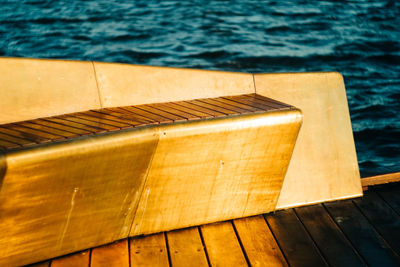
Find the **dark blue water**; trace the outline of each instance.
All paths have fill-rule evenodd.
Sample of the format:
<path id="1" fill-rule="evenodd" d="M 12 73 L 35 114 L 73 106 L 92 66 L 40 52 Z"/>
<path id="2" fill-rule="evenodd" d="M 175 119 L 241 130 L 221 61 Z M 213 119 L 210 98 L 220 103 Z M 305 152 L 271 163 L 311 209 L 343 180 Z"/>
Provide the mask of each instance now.
<path id="1" fill-rule="evenodd" d="M 362 176 L 400 171 L 400 3 L 396 1 L 255 1 L 248 0 L 228 1 L 147 1 L 119 0 L 20 1 L 0 0 L 0 56 L 76 59 L 181 67 L 248 72 L 338 71 L 344 74 L 358 157 Z"/>

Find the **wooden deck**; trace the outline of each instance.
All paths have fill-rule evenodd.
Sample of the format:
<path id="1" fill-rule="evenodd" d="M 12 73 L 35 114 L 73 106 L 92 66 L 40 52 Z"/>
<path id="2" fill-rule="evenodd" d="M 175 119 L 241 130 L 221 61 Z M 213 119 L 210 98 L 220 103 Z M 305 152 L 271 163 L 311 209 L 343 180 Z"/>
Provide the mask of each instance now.
<path id="1" fill-rule="evenodd" d="M 400 266 L 400 184 L 391 184 L 384 187 L 370 188 L 363 198 L 353 199 L 279 211 L 272 214 L 268 214 L 190 228 L 147 236 L 127 239 L 108 245 L 91 249 L 78 253 L 40 263 L 34 266 L 228 266 L 373 266 Z"/>

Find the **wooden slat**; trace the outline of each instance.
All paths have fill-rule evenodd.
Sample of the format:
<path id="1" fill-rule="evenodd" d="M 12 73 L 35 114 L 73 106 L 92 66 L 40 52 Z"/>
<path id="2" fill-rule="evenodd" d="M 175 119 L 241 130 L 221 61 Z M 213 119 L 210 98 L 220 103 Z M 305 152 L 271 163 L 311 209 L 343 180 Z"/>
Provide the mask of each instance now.
<path id="1" fill-rule="evenodd" d="M 358 199 L 354 201 L 361 211 L 363 215 L 367 217 L 369 221 L 387 242 L 396 253 L 400 255 L 400 216 L 374 192 L 368 192 L 362 199 Z"/>
<path id="2" fill-rule="evenodd" d="M 368 264 L 374 266 L 399 266 L 400 262 L 400 257 L 394 253 L 394 252 L 368 221 L 350 200 L 348 201 L 341 201 L 324 204 L 336 222 L 349 239 L 353 245 Z"/>
<path id="3" fill-rule="evenodd" d="M 86 251 L 70 255 L 52 260 L 50 267 L 70 267 L 72 266 L 77 267 L 88 267 L 89 265 L 89 258 L 90 254 L 89 250 L 86 250 Z"/>
<path id="4" fill-rule="evenodd" d="M 11 129 L 19 131 L 25 133 L 29 133 L 33 135 L 48 139 L 53 140 L 59 140 L 64 139 L 66 138 L 62 136 L 54 133 L 54 134 L 46 132 L 42 130 L 39 130 L 27 127 L 28 126 L 23 126 L 19 124 L 11 124 Z"/>
<path id="5" fill-rule="evenodd" d="M 85 114 L 95 117 L 107 119 L 111 121 L 122 123 L 129 126 L 133 127 L 137 126 L 142 125 L 142 123 L 135 120 L 124 118 L 119 117 L 106 114 L 94 111 L 86 111 Z"/>
<path id="6" fill-rule="evenodd" d="M 226 115 L 233 115 L 238 113 L 233 111 L 229 109 L 227 109 L 222 107 L 207 103 L 207 102 L 196 100 L 191 100 L 189 101 L 184 101 L 186 102 L 195 105 L 200 106 L 200 107 L 212 110 L 222 113 Z"/>
<path id="7" fill-rule="evenodd" d="M 182 105 L 180 105 L 174 102 L 170 102 L 168 103 L 164 103 L 164 105 L 171 107 L 178 110 L 183 111 L 201 118 L 212 118 L 213 116 L 209 114 L 192 108 L 192 109 Z"/>
<path id="8" fill-rule="evenodd" d="M 400 172 L 395 172 L 397 173 L 392 173 L 374 176 L 372 177 L 362 178 L 361 181 L 363 187 L 377 185 L 391 183 L 400 181 Z"/>
<path id="9" fill-rule="evenodd" d="M 217 223 L 206 225 L 201 226 L 201 230 L 204 240 L 204 241 L 211 265 L 214 266 L 247 266 L 247 263 L 231 222 L 225 222 L 221 223 Z"/>
<path id="10" fill-rule="evenodd" d="M 7 141 L 23 146 L 28 146 L 37 144 L 29 140 L 13 136 L 2 133 L 0 133 L 0 139 L 3 140 Z"/>
<path id="11" fill-rule="evenodd" d="M 180 266 L 184 267 L 189 265 L 196 266 L 208 266 L 207 258 L 205 252 L 201 239 L 198 228 L 194 227 L 181 230 L 173 231 L 167 233 L 168 244 L 171 261 L 171 265 L 175 267 Z"/>
<path id="12" fill-rule="evenodd" d="M 91 134 L 98 133 L 106 132 L 106 130 L 97 128 L 98 127 L 94 127 L 87 125 L 67 120 L 63 119 L 65 118 L 53 117 L 48 117 L 50 118 L 45 118 L 46 121 L 48 121 L 61 124 L 66 126 L 75 128 L 87 131 L 91 133 Z"/>
<path id="13" fill-rule="evenodd" d="M 20 147 L 20 145 L 6 140 L 0 139 L 0 147 L 6 148 L 8 149 Z"/>
<path id="14" fill-rule="evenodd" d="M 228 99 L 224 98 L 221 97 L 221 98 L 214 99 L 214 101 L 218 101 L 218 102 L 232 106 L 236 108 L 240 108 L 244 110 L 246 110 L 252 112 L 258 112 L 263 111 L 263 109 L 253 106 L 242 103 Z"/>
<path id="15" fill-rule="evenodd" d="M 100 119 L 97 121 L 85 120 L 87 119 L 80 118 L 76 116 L 69 115 L 65 115 L 59 118 L 73 122 L 74 122 L 87 126 L 95 127 L 96 128 L 100 131 L 104 130 L 107 131 L 115 131 L 120 129 L 119 127 L 113 126 L 105 123 Z"/>
<path id="16" fill-rule="evenodd" d="M 141 106 L 136 106 L 137 108 L 150 112 L 154 114 L 160 115 L 166 118 L 170 119 L 174 121 L 185 121 L 186 119 L 186 118 L 170 113 L 156 109 L 150 105 L 139 105 Z"/>
<path id="17" fill-rule="evenodd" d="M 365 264 L 354 248 L 352 246 L 326 211 L 322 205 L 316 205 L 312 206 L 297 208 L 296 211 L 300 219 L 303 223 L 307 230 L 309 232 L 330 266 L 365 266 Z"/>
<path id="18" fill-rule="evenodd" d="M 85 113 L 87 112 L 84 112 L 80 113 L 74 113 L 73 116 L 79 118 L 97 123 L 98 122 L 105 125 L 108 125 L 116 127 L 120 129 L 131 128 L 132 126 L 131 124 L 114 121 L 104 117 L 105 116 L 96 116 L 89 114 Z"/>
<path id="19" fill-rule="evenodd" d="M 266 102 L 268 102 L 272 104 L 272 103 L 277 105 L 277 107 L 279 106 L 280 108 L 285 107 L 291 107 L 291 106 L 287 104 L 276 100 L 271 98 L 269 98 L 259 94 L 251 94 L 251 97 L 253 97 L 257 99 L 262 100 Z"/>
<path id="20" fill-rule="evenodd" d="M 122 112 L 131 116 L 137 117 L 143 121 L 145 121 L 149 123 L 151 122 L 166 123 L 170 123 L 174 121 L 172 120 L 164 117 L 147 111 L 140 109 L 137 108 L 133 106 L 126 106 L 118 109 L 117 111 Z"/>
<path id="21" fill-rule="evenodd" d="M 250 111 L 239 107 L 224 103 L 218 101 L 214 99 L 199 99 L 198 101 L 202 102 L 222 108 L 226 109 L 224 110 L 229 110 L 233 112 L 235 113 L 229 113 L 232 114 L 243 114 L 250 113 Z"/>
<path id="22" fill-rule="evenodd" d="M 262 215 L 260 216 L 238 219 L 233 221 L 247 257 L 252 266 L 288 266 L 288 265 L 282 253 Z"/>
<path id="23" fill-rule="evenodd" d="M 243 95 L 237 98 L 242 99 L 243 99 L 257 103 L 265 105 L 275 109 L 278 109 L 286 107 L 279 104 L 275 103 L 271 101 L 268 100 L 270 99 L 263 97 L 255 97 L 255 95 Z"/>
<path id="24" fill-rule="evenodd" d="M 50 265 L 50 261 L 43 261 L 45 262 L 41 262 L 33 264 L 28 265 L 25 267 L 49 267 Z"/>
<path id="25" fill-rule="evenodd" d="M 12 125 L 8 124 L 9 125 L 4 125 L 0 126 L 0 132 L 17 137 L 26 139 L 32 141 L 36 143 L 42 143 L 51 142 L 51 139 L 42 137 L 34 134 L 32 132 L 28 131 L 19 131 L 18 128 L 17 128 Z"/>
<path id="26" fill-rule="evenodd" d="M 80 135 L 86 135 L 91 134 L 91 132 L 83 129 L 79 129 L 74 127 L 69 126 L 54 122 L 43 119 L 39 119 L 32 121 L 32 123 L 38 124 L 54 128 L 64 131 L 70 132 L 73 133 Z"/>
<path id="27" fill-rule="evenodd" d="M 26 127 L 27 127 L 41 131 L 48 132 L 46 133 L 54 134 L 65 137 L 66 138 L 71 138 L 79 136 L 77 134 L 66 131 L 64 131 L 46 126 L 38 124 L 36 124 L 28 121 L 26 122 L 21 122 L 17 124 Z"/>
<path id="28" fill-rule="evenodd" d="M 176 105 L 182 106 L 187 108 L 191 109 L 208 114 L 214 117 L 221 117 L 226 116 L 226 114 L 212 109 L 197 105 L 190 102 L 181 101 L 177 102 L 172 102 Z"/>
<path id="29" fill-rule="evenodd" d="M 251 98 L 246 98 L 239 96 L 227 96 L 222 98 L 226 99 L 239 103 L 245 104 L 251 106 L 256 107 L 265 111 L 267 110 L 271 110 L 276 109 L 268 105 L 263 102 L 259 102 L 255 101 L 257 99 Z"/>
<path id="30" fill-rule="evenodd" d="M 181 110 L 175 108 L 170 106 L 171 105 L 166 105 L 163 103 L 159 103 L 161 104 L 152 104 L 151 106 L 160 110 L 185 118 L 188 120 L 197 120 L 201 118 L 201 117 L 191 114 Z"/>
<path id="31" fill-rule="evenodd" d="M 161 266 L 169 266 L 168 255 L 166 244 L 165 237 L 163 233 L 157 234 L 136 238 L 131 238 L 130 243 L 131 262 L 131 266 Z"/>
<path id="32" fill-rule="evenodd" d="M 271 229 L 275 236 L 278 243 L 288 262 L 292 266 L 328 266 L 327 264 L 318 251 L 312 240 L 295 214 L 293 210 L 282 210 L 284 211 L 279 211 L 274 214 L 267 214 L 265 217 Z"/>
<path id="33" fill-rule="evenodd" d="M 110 108 L 98 110 L 95 111 L 101 113 L 113 116 L 130 120 L 136 121 L 142 125 L 146 125 L 155 123 L 156 121 L 146 117 L 139 115 L 133 113 L 127 110 L 126 111 L 126 107 L 123 107 L 119 108 Z"/>
<path id="34" fill-rule="evenodd" d="M 128 239 L 124 239 L 124 240 L 111 244 L 105 246 L 99 247 L 92 249 L 91 260 L 90 267 L 99 267 L 103 266 L 128 267 L 130 266 L 129 261 L 129 256 Z"/>
<path id="35" fill-rule="evenodd" d="M 400 184 L 394 184 L 390 187 L 392 188 L 384 188 L 380 190 L 379 190 L 378 194 L 396 211 L 396 213 L 400 215 Z"/>

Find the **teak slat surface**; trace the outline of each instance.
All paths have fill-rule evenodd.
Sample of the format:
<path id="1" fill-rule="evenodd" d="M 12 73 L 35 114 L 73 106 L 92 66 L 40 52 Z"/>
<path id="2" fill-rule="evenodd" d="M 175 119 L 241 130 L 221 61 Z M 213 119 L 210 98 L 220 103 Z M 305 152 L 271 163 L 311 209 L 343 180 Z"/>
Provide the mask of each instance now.
<path id="1" fill-rule="evenodd" d="M 90 265 L 92 267 L 100 267 L 104 266 L 117 267 L 130 267 L 129 260 L 129 256 L 128 239 L 126 239 L 121 241 L 111 244 L 105 246 L 99 247 L 92 249 Z"/>
<path id="2" fill-rule="evenodd" d="M 235 233 L 233 226 L 231 222 L 224 222 L 222 223 L 217 223 L 206 225 L 201 226 L 201 230 L 209 258 L 211 266 L 247 266 L 247 263 L 239 242 Z"/>
<path id="3" fill-rule="evenodd" d="M 169 266 L 168 253 L 166 243 L 165 236 L 162 232 L 161 234 L 156 234 L 144 237 L 136 238 L 131 238 L 130 242 L 131 260 L 131 266 L 161 266 Z"/>
<path id="4" fill-rule="evenodd" d="M 88 250 L 83 252 L 78 253 L 68 256 L 55 259 L 51 261 L 50 267 L 68 267 L 72 266 L 77 267 L 88 267 L 89 265 L 89 261 L 90 251 Z"/>
<path id="5" fill-rule="evenodd" d="M 140 127 L 155 124 L 161 124 L 179 122 L 190 120 L 197 120 L 251 113 L 266 112 L 276 109 L 287 109 L 292 107 L 265 97 L 254 94 L 249 94 L 245 95 L 241 95 L 173 102 L 148 104 L 143 105 L 118 107 L 100 109 L 49 117 L 9 124 L 0 125 L 0 148 L 5 151 L 28 146 L 35 146 L 42 143 L 47 143 L 89 135 L 121 130 L 122 129 Z"/>
<path id="6" fill-rule="evenodd" d="M 201 238 L 199 231 L 197 227 L 194 227 L 181 230 L 173 231 L 167 233 L 167 237 L 170 256 L 171 261 L 171 265 L 175 267 L 183 267 L 187 266 L 191 264 L 197 266 L 208 266 L 207 257 L 202 243 Z"/>

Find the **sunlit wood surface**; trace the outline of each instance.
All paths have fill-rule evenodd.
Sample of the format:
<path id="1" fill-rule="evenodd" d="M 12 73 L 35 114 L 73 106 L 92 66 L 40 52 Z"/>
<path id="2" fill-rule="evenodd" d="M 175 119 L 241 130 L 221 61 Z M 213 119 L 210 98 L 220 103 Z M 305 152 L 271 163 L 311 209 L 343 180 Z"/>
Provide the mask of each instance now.
<path id="1" fill-rule="evenodd" d="M 370 189 L 363 198 L 340 201 L 280 211 L 270 214 L 240 219 L 141 237 L 126 239 L 110 245 L 91 249 L 90 266 L 128 266 L 130 260 L 131 266 L 291 266 L 400 266 L 400 184 L 392 184 L 389 186 Z M 87 253 L 79 253 L 43 262 L 36 266 L 57 266 L 70 260 L 77 266 L 89 266 Z M 106 259 L 110 255 L 115 255 L 107 261 L 103 261 L 99 264 L 98 258 Z M 130 249 L 126 246 L 129 241 Z"/>

